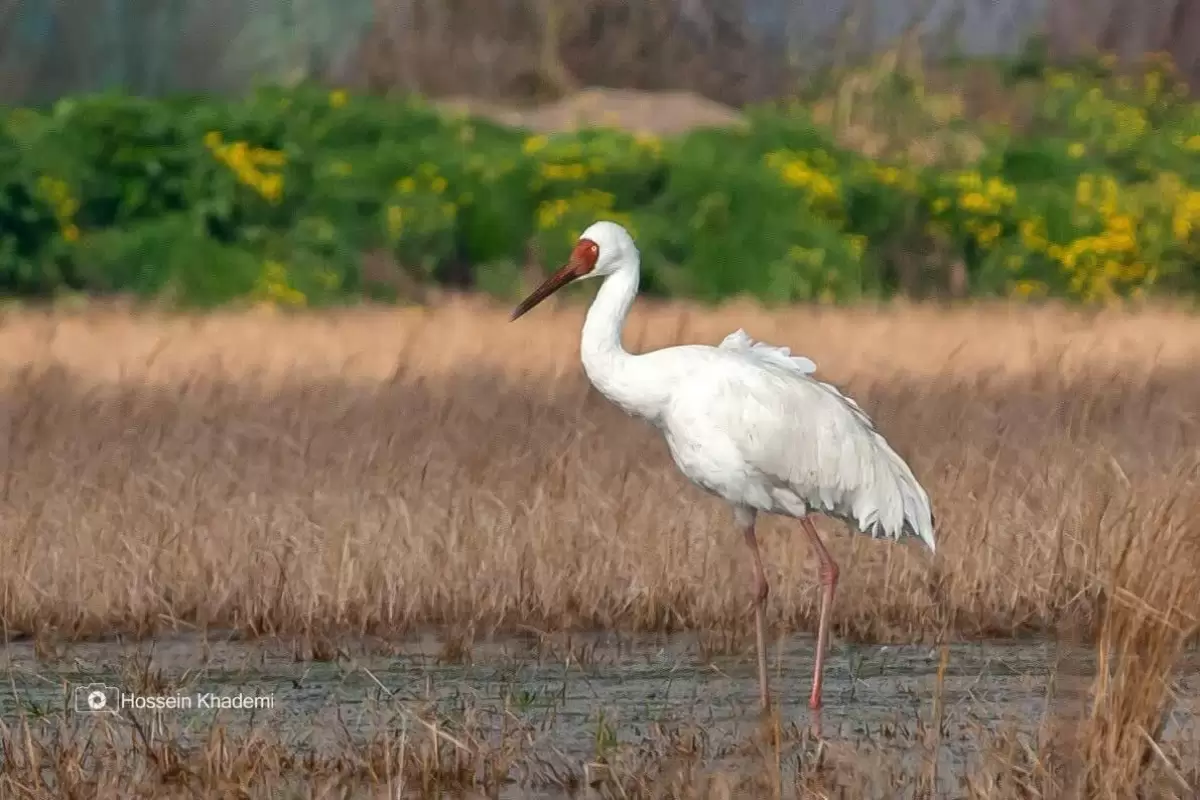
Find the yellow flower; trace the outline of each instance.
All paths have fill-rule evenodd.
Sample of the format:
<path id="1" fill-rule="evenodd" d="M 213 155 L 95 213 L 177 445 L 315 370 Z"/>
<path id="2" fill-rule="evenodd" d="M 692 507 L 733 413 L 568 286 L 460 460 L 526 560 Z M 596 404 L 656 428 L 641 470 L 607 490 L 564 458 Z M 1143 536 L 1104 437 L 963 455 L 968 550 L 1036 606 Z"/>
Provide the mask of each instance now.
<path id="1" fill-rule="evenodd" d="M 1115 211 L 1117 204 L 1119 189 L 1114 178 L 1110 176 L 1106 175 L 1101 177 L 1101 192 L 1102 196 L 1099 206 L 1099 210 L 1106 215 L 1111 215 Z"/>
<path id="2" fill-rule="evenodd" d="M 541 176 L 547 180 L 581 180 L 587 177 L 588 171 L 586 167 L 582 164 L 568 164 L 564 165 L 554 164 L 542 164 L 540 171 Z"/>
<path id="3" fill-rule="evenodd" d="M 540 229 L 550 229 L 556 227 L 562 216 L 566 213 L 567 207 L 567 202 L 562 199 L 557 199 L 553 201 L 547 201 L 540 204 L 537 211 L 538 221 L 538 225 Z"/>
<path id="4" fill-rule="evenodd" d="M 977 190 L 983 188 L 983 180 L 981 176 L 978 172 L 966 172 L 958 174 L 955 178 L 955 182 L 960 189 L 965 190 Z"/>
<path id="5" fill-rule="evenodd" d="M 542 230 L 551 230 L 560 226 L 570 214 L 572 219 L 583 218 L 592 218 L 603 215 L 623 225 L 633 233 L 634 228 L 632 221 L 627 214 L 614 211 L 613 206 L 615 198 L 612 194 L 597 190 L 590 189 L 578 191 L 568 198 L 559 198 L 542 202 L 537 209 L 538 228 Z M 577 238 L 578 232 L 565 231 L 571 237 Z"/>
<path id="6" fill-rule="evenodd" d="M 989 247 L 998 238 L 1002 231 L 1001 225 L 994 221 L 978 230 L 976 234 L 976 239 L 982 247 Z"/>
<path id="7" fill-rule="evenodd" d="M 1028 248 L 1035 251 L 1039 251 L 1045 248 L 1048 244 L 1042 220 L 1038 219 L 1023 219 L 1019 224 L 1019 233 L 1023 244 Z"/>
<path id="8" fill-rule="evenodd" d="M 1200 191 L 1194 190 L 1188 190 L 1177 202 L 1173 210 L 1172 219 L 1172 231 L 1177 241 L 1184 242 L 1189 241 L 1194 231 L 1200 224 Z"/>
<path id="9" fill-rule="evenodd" d="M 882 184 L 889 185 L 893 185 L 897 183 L 899 179 L 899 170 L 891 166 L 888 166 L 880 168 L 876 168 L 875 173 Z"/>
<path id="10" fill-rule="evenodd" d="M 336 108 L 340 108 L 346 104 L 347 100 L 347 93 L 343 90 L 333 90 L 329 96 L 329 102 L 331 107 Z"/>
<path id="11" fill-rule="evenodd" d="M 917 190 L 917 177 L 907 170 L 894 167 L 889 164 L 882 166 L 875 163 L 870 163 L 870 173 L 885 186 L 899 186 L 903 190 L 912 192 Z M 829 163 L 826 168 L 834 170 L 834 163 Z M 824 156 L 824 151 L 817 155 Z"/>
<path id="12" fill-rule="evenodd" d="M 1148 127 L 1148 122 L 1143 111 L 1135 106 L 1120 106 L 1113 113 L 1119 141 L 1112 144 L 1128 143 L 1138 138 L 1145 133 Z"/>
<path id="13" fill-rule="evenodd" d="M 860 260 L 866 248 L 866 237 L 861 235 L 851 235 L 847 237 L 851 253 L 855 260 Z"/>
<path id="14" fill-rule="evenodd" d="M 1091 202 L 1093 193 L 1093 179 L 1088 175 L 1084 175 L 1079 178 L 1077 182 L 1075 195 L 1077 204 L 1081 206 L 1086 206 Z"/>
<path id="15" fill-rule="evenodd" d="M 282 167 L 286 161 L 285 155 L 279 151 L 260 148 L 255 148 L 249 151 L 248 156 L 249 160 L 257 166 Z"/>
<path id="16" fill-rule="evenodd" d="M 1048 288 L 1044 282 L 1032 280 L 1022 280 L 1014 283 L 1012 289 L 1013 295 L 1019 298 L 1028 298 L 1034 296 L 1040 296 L 1046 294 Z"/>
<path id="17" fill-rule="evenodd" d="M 403 231 L 404 221 L 403 209 L 395 205 L 389 205 L 386 214 L 386 222 L 389 235 L 393 238 L 398 238 Z"/>
<path id="18" fill-rule="evenodd" d="M 1082 143 L 1077 142 L 1073 142 L 1068 146 L 1067 151 L 1070 158 L 1077 159 L 1085 155 L 1086 149 Z"/>
<path id="19" fill-rule="evenodd" d="M 74 216 L 79 207 L 79 202 L 73 195 L 70 188 L 66 182 L 60 179 L 42 174 L 36 181 L 36 191 L 39 197 L 49 205 L 58 223 L 64 237 L 69 241 L 75 241 L 79 235 L 79 229 L 73 224 Z"/>
<path id="20" fill-rule="evenodd" d="M 818 248 L 808 248 L 797 246 L 792 246 L 789 250 L 788 256 L 794 262 L 815 268 L 819 268 L 823 265 L 825 258 L 825 250 Z"/>
<path id="21" fill-rule="evenodd" d="M 278 202 L 282 195 L 283 183 L 283 178 L 279 175 L 263 175 L 252 185 L 263 198 L 272 203 Z"/>
<path id="22" fill-rule="evenodd" d="M 981 192 L 969 192 L 960 197 L 959 204 L 963 209 L 976 213 L 987 213 L 993 209 L 987 198 Z"/>
<path id="23" fill-rule="evenodd" d="M 1160 74 L 1156 72 L 1150 72 L 1144 75 L 1144 88 L 1147 99 L 1154 101 L 1158 96 L 1161 90 L 1161 82 L 1162 78 Z"/>
<path id="24" fill-rule="evenodd" d="M 289 285 L 286 267 L 282 263 L 272 260 L 266 260 L 263 266 L 263 270 L 256 282 L 254 294 L 260 301 L 269 306 L 284 305 L 299 307 L 305 305 L 307 300 L 304 294 Z"/>
<path id="25" fill-rule="evenodd" d="M 635 144 L 641 148 L 649 151 L 656 155 L 660 154 L 662 147 L 661 140 L 652 133 L 642 131 L 635 134 Z"/>
<path id="26" fill-rule="evenodd" d="M 323 269 L 317 274 L 317 278 L 322 287 L 328 290 L 333 290 L 338 288 L 341 283 L 341 276 L 333 270 L 327 269 Z"/>
<path id="27" fill-rule="evenodd" d="M 247 142 L 238 141 L 227 144 L 223 143 L 219 133 L 211 130 L 205 137 L 205 142 L 215 158 L 231 170 L 240 182 L 253 189 L 270 202 L 277 203 L 282 195 L 283 185 L 283 176 L 276 173 L 268 173 L 261 171 L 259 167 L 278 168 L 285 164 L 286 158 L 282 152 L 263 148 L 252 148 Z"/>
<path id="28" fill-rule="evenodd" d="M 795 187 L 805 189 L 809 195 L 815 199 L 829 201 L 836 200 L 840 194 L 837 177 L 830 177 L 813 168 L 804 157 L 785 152 L 773 152 L 766 157 L 766 163 L 778 173 L 785 183 Z"/>
<path id="29" fill-rule="evenodd" d="M 993 177 L 988 179 L 985 185 L 987 196 L 991 199 L 1002 205 L 1009 205 L 1016 201 L 1016 189 L 998 178 Z"/>

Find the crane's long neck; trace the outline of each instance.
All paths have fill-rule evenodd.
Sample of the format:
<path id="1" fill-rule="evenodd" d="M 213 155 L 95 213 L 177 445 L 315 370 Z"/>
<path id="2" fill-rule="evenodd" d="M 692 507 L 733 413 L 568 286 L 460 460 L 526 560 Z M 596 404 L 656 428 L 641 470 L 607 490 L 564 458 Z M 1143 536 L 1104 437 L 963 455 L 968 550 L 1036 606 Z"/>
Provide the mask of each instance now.
<path id="1" fill-rule="evenodd" d="M 587 313 L 582 332 L 581 351 L 585 363 L 591 358 L 621 359 L 630 355 L 622 348 L 621 335 L 629 311 L 637 293 L 639 282 L 638 265 L 634 262 L 616 270 L 605 279 Z"/>
<path id="2" fill-rule="evenodd" d="M 626 351 L 622 345 L 621 336 L 625 321 L 637 292 L 639 283 L 639 266 L 636 259 L 632 259 L 605 279 L 587 313 L 581 337 L 581 356 L 585 371 L 596 388 L 610 400 L 630 413 L 652 419 L 656 412 L 656 397 L 639 362 L 639 357 Z"/>

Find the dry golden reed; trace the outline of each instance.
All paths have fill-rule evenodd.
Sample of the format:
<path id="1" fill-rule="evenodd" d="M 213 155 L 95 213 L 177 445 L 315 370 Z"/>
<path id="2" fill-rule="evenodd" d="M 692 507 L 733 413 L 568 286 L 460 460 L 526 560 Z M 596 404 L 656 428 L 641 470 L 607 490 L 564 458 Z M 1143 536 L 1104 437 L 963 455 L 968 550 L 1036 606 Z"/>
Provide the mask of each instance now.
<path id="1" fill-rule="evenodd" d="M 396 633 L 425 622 L 486 630 L 497 626 L 743 629 L 749 594 L 749 562 L 724 506 L 678 476 L 657 433 L 613 409 L 587 385 L 577 361 L 578 308 L 545 309 L 509 325 L 502 309 L 458 300 L 434 309 L 360 310 L 282 317 L 251 313 L 165 317 L 94 310 L 73 315 L 15 312 L 0 323 L 0 441 L 4 441 L 0 512 L 7 555 L 0 570 L 0 610 L 10 632 L 54 632 L 71 636 L 195 625 L 278 633 Z M 820 523 L 843 570 L 833 629 L 840 636 L 868 639 L 1003 634 L 1036 629 L 1093 633 L 1107 601 L 1155 604 L 1141 592 L 1175 589 L 1163 602 L 1200 590 L 1198 454 L 1200 450 L 1200 320 L 1166 310 L 1127 313 L 996 307 L 765 311 L 739 305 L 716 310 L 650 305 L 636 309 L 625 337 L 633 350 L 719 338 L 737 327 L 815 358 L 821 375 L 845 387 L 873 416 L 930 491 L 938 519 L 939 552 L 932 561 L 914 547 L 849 536 L 836 522 Z M 810 556 L 790 520 L 770 519 L 761 536 L 772 585 L 770 619 L 788 630 L 811 626 L 818 601 Z"/>
<path id="2" fill-rule="evenodd" d="M 301 636 L 306 641 L 368 632 L 396 636 L 418 625 L 439 624 L 461 647 L 492 629 L 531 625 L 544 630 L 592 626 L 663 629 L 691 626 L 720 632 L 714 640 L 746 648 L 750 565 L 724 507 L 677 476 L 656 433 L 616 412 L 587 386 L 577 362 L 578 307 L 547 308 L 509 325 L 503 309 L 456 299 L 434 309 L 348 311 L 288 316 L 239 313 L 170 317 L 96 309 L 74 314 L 19 312 L 0 318 L 0 520 L 6 558 L 0 564 L 0 613 L 8 633 L 51 639 L 196 628 Z M 1168 309 L 1100 313 L 1002 306 L 765 310 L 642 304 L 633 314 L 626 345 L 638 350 L 686 341 L 715 342 L 735 328 L 814 357 L 822 376 L 846 388 L 875 418 L 931 492 L 940 525 L 938 554 L 847 535 L 836 523 L 820 523 L 844 570 L 833 616 L 837 635 L 866 639 L 1067 633 L 1094 641 L 1100 665 L 1087 714 L 1034 742 L 1000 736 L 982 769 L 961 779 L 956 797 L 1188 797 L 1199 776 L 1160 735 L 1173 671 L 1196 631 L 1200 575 L 1200 320 Z M 261 732 L 235 738 L 214 727 L 199 751 L 186 752 L 168 738 L 98 739 L 63 722 L 34 733 L 26 719 L 0 726 L 1 786 L 16 796 L 273 796 L 302 782 L 309 793 L 341 792 L 350 779 L 400 795 L 399 784 L 429 796 L 456 785 L 498 791 L 521 736 L 461 725 L 455 745 L 425 722 L 318 761 Z M 909 796 L 915 784 L 857 750 L 797 761 L 795 785 L 779 785 L 780 736 L 745 773 L 704 765 L 693 733 L 682 730 L 649 738 L 601 794 L 626 797 Z M 773 588 L 769 614 L 777 631 L 812 628 L 817 602 L 813 564 L 790 520 L 769 520 L 761 536 Z"/>

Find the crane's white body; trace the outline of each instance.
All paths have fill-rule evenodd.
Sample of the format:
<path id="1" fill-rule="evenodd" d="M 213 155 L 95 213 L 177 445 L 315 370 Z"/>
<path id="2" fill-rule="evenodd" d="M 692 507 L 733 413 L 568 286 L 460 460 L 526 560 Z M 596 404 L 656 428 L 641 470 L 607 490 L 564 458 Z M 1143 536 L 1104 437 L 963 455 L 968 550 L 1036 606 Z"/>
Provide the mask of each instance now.
<path id="1" fill-rule="evenodd" d="M 601 260 L 594 273 L 606 277 L 587 315 L 581 338 L 582 363 L 591 382 L 611 402 L 662 430 L 676 465 L 691 482 L 731 503 L 742 525 L 752 522 L 757 511 L 802 518 L 813 512 L 837 518 L 876 538 L 916 537 L 934 551 L 933 517 L 928 496 L 902 458 L 886 442 L 859 406 L 832 386 L 813 377 L 816 364 L 785 349 L 753 341 L 742 329 L 730 335 L 718 346 L 684 345 L 641 354 L 629 354 L 621 345 L 621 330 L 638 288 L 640 263 L 637 249 L 623 227 L 599 221 L 580 237 L 598 243 Z"/>
<path id="2" fill-rule="evenodd" d="M 753 558 L 755 595 L 754 607 L 760 695 L 764 711 L 770 708 L 764 613 L 769 589 L 755 532 L 756 513 L 764 511 L 798 518 L 819 562 L 821 601 L 810 705 L 819 737 L 823 666 L 839 569 L 808 516 L 814 511 L 838 518 L 875 537 L 915 537 L 934 550 L 933 518 L 928 497 L 909 468 L 881 436 L 859 406 L 830 385 L 814 378 L 815 364 L 804 357 L 793 357 L 788 349 L 755 342 L 742 329 L 725 338 L 719 346 L 686 345 L 638 355 L 628 353 L 621 345 L 621 331 L 638 289 L 640 257 L 631 237 L 621 225 L 601 220 L 585 230 L 566 264 L 536 288 L 512 311 L 515 320 L 571 281 L 592 277 L 606 278 L 586 316 L 581 343 L 582 362 L 590 381 L 613 403 L 662 430 L 678 468 L 695 484 L 729 502 Z"/>

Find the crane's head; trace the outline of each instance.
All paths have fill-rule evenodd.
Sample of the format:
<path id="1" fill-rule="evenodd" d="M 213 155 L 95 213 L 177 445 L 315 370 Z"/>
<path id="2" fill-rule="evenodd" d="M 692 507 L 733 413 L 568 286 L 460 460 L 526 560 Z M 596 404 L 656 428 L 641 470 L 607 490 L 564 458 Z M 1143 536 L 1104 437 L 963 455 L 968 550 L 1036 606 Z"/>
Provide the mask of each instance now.
<path id="1" fill-rule="evenodd" d="M 638 267 L 638 251 L 628 231 L 618 223 L 602 220 L 592 224 L 581 235 L 566 264 L 548 278 L 514 309 L 510 320 L 517 319 L 564 286 L 575 281 L 590 278 L 607 276 L 623 268 Z"/>

